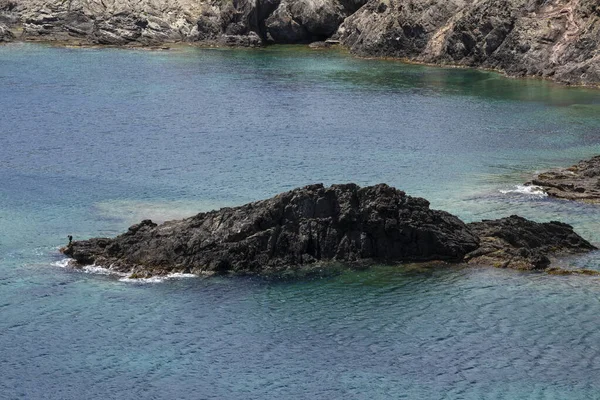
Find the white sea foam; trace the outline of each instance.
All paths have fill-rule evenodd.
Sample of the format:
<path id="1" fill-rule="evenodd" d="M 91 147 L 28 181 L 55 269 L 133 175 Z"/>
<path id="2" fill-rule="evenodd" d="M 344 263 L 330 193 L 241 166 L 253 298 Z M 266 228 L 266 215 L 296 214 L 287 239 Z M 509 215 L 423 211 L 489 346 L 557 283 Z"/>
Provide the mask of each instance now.
<path id="1" fill-rule="evenodd" d="M 528 196 L 532 197 L 541 198 L 548 196 L 541 187 L 533 185 L 517 185 L 512 189 L 502 189 L 498 191 L 503 194 L 516 194 Z"/>
<path id="2" fill-rule="evenodd" d="M 99 266 L 95 264 L 82 267 L 83 268 L 73 267 L 71 259 L 66 258 L 55 262 L 51 265 L 62 268 L 71 268 L 76 271 L 80 271 L 86 273 L 100 275 L 110 275 L 124 277 L 129 275 L 129 274 L 112 270 L 103 266 Z"/>
<path id="3" fill-rule="evenodd" d="M 192 278 L 198 277 L 197 275 L 189 273 L 173 273 L 161 276 L 155 276 L 147 278 L 131 278 L 131 272 L 122 272 L 113 270 L 113 269 L 97 265 L 96 264 L 85 266 L 81 268 L 73 267 L 71 259 L 66 258 L 55 262 L 51 265 L 62 268 L 71 268 L 75 271 L 79 271 L 85 273 L 99 275 L 112 276 L 119 277 L 119 281 L 133 283 L 159 283 L 168 280 Z"/>
<path id="4" fill-rule="evenodd" d="M 120 272 L 112 270 L 109 268 L 104 267 L 93 264 L 94 265 L 85 266 L 81 269 L 86 273 L 101 275 L 112 275 L 117 276 L 124 277 L 128 275 L 127 273 Z"/>
<path id="5" fill-rule="evenodd" d="M 60 260 L 53 263 L 51 264 L 54 266 L 62 268 L 66 268 L 70 266 L 70 262 L 71 260 L 67 258 Z"/>
<path id="6" fill-rule="evenodd" d="M 193 274 L 181 273 L 173 273 L 163 276 L 155 276 L 147 278 L 130 278 L 129 275 L 118 280 L 122 282 L 137 283 L 158 283 L 173 279 L 178 279 L 193 278 L 197 276 Z"/>

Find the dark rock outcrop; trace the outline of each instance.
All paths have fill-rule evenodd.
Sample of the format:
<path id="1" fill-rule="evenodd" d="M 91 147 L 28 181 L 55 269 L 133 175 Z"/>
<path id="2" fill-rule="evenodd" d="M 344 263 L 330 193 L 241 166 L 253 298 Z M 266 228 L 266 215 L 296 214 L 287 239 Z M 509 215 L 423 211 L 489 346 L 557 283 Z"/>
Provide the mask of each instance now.
<path id="1" fill-rule="evenodd" d="M 497 267 L 527 270 L 542 270 L 548 268 L 551 263 L 549 256 L 557 256 L 587 252 L 595 249 L 595 247 L 575 233 L 570 225 L 554 221 L 547 223 L 537 223 L 518 216 L 512 216 L 496 220 L 488 220 L 468 224 L 469 229 L 480 238 L 480 247 L 466 256 L 465 260 L 472 264 L 492 265 Z"/>
<path id="2" fill-rule="evenodd" d="M 554 171 L 550 171 L 539 174 L 528 184 L 539 186 L 549 195 L 558 198 L 593 203 L 600 203 L 600 156 L 596 156 L 590 159 L 582 161 L 568 168 Z"/>
<path id="3" fill-rule="evenodd" d="M 467 261 L 513 268 L 536 269 L 548 267 L 547 254 L 590 250 L 595 248 L 574 233 L 570 226 L 558 223 L 539 224 L 516 217 L 467 225 L 451 214 L 430 209 L 427 200 L 408 196 L 403 192 L 383 184 L 361 188 L 353 184 L 328 186 L 314 185 L 287 192 L 270 199 L 241 206 L 204 213 L 179 221 L 172 221 L 159 225 L 147 220 L 129 228 L 128 232 L 113 239 L 100 238 L 74 242 L 61 250 L 79 265 L 98 264 L 138 276 L 166 274 L 172 272 L 213 273 L 262 273 L 279 272 L 288 268 L 307 268 L 332 262 L 354 265 L 370 262 L 389 263 L 440 260 L 458 262 Z"/>
<path id="4" fill-rule="evenodd" d="M 75 242 L 63 252 L 82 264 L 96 263 L 127 271 L 138 268 L 159 272 L 187 270 L 197 273 L 206 272 L 268 272 L 292 266 L 299 266 L 326 261 L 353 263 L 370 260 L 385 262 L 442 260 L 459 261 L 469 252 L 478 247 L 478 240 L 459 219 L 443 211 L 430 210 L 427 200 L 408 196 L 402 191 L 383 185 L 361 188 L 353 184 L 328 186 L 314 185 L 287 192 L 270 199 L 232 208 L 200 214 L 186 220 L 167 222 L 158 226 L 148 220 L 131 227 L 128 232 L 114 239 L 95 239 Z"/>
<path id="5" fill-rule="evenodd" d="M 345 3 L 334 0 L 283 0 L 266 21 L 266 28 L 269 40 L 278 43 L 306 43 L 316 40 L 325 40 L 334 34 L 345 18 L 355 11 L 357 7 L 363 4 L 362 2 L 350 3 Z"/>

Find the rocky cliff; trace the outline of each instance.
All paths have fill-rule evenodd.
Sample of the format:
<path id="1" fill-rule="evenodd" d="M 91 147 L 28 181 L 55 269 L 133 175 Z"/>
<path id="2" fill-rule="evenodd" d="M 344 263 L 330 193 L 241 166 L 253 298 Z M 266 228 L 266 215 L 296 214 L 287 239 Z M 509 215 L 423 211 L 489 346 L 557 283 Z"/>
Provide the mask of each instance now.
<path id="1" fill-rule="evenodd" d="M 370 56 L 394 56 L 429 63 L 461 65 L 499 70 L 515 76 L 537 76 L 572 84 L 598 84 L 600 79 L 600 3 L 596 0 L 375 0 L 370 0 L 365 6 L 344 21 L 337 34 L 342 43 L 358 54 Z"/>
<path id="2" fill-rule="evenodd" d="M 329 265 L 333 262 L 352 265 L 368 262 L 391 263 L 439 260 L 455 262 L 468 261 L 476 264 L 523 269 L 545 269 L 550 265 L 548 255 L 589 251 L 595 248 L 576 234 L 569 225 L 558 223 L 540 224 L 517 217 L 466 225 L 456 217 L 443 211 L 431 210 L 426 200 L 408 196 L 403 192 L 383 184 L 361 188 L 353 184 L 328 186 L 313 185 L 280 194 L 270 199 L 241 206 L 204 213 L 179 221 L 172 221 L 159 225 L 147 220 L 131 227 L 128 232 L 115 238 L 100 238 L 73 242 L 61 250 L 79 265 L 97 264 L 139 276 L 160 275 L 172 272 L 213 273 L 265 273 L 278 272 L 289 268 L 305 269 L 315 265 Z"/>
<path id="3" fill-rule="evenodd" d="M 340 24 L 363 4 L 364 0 L 143 0 L 0 0 L 0 23 L 15 27 L 22 26 L 22 38 L 64 41 L 79 41 L 86 43 L 109 45 L 156 45 L 172 42 L 199 42 L 209 44 L 256 46 L 268 43 L 307 43 L 328 38 L 336 32 Z"/>
<path id="4" fill-rule="evenodd" d="M 207 44 L 257 46 L 272 43 L 304 43 L 328 39 L 338 40 L 356 54 L 364 56 L 396 57 L 426 63 L 461 65 L 499 70 L 513 76 L 537 76 L 571 84 L 596 85 L 600 83 L 600 4 L 595 0 L 135 0 L 0 0 L 0 41 L 14 39 L 5 27 L 11 28 L 18 38 L 66 41 L 108 45 L 159 45 L 167 42 L 197 42 Z"/>

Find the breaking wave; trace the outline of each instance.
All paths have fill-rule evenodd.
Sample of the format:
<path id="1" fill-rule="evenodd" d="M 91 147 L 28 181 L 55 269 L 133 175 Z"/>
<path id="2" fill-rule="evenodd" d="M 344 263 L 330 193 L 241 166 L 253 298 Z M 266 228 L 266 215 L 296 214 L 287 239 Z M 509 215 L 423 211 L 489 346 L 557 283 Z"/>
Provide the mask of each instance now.
<path id="1" fill-rule="evenodd" d="M 547 194 L 541 187 L 533 185 L 517 185 L 512 189 L 503 189 L 499 190 L 500 193 L 505 194 L 513 194 L 531 196 L 529 197 L 543 198 L 548 196 Z"/>
<path id="2" fill-rule="evenodd" d="M 62 268 L 71 268 L 74 270 L 90 274 L 120 277 L 119 278 L 119 282 L 138 283 L 159 283 L 168 280 L 190 278 L 198 277 L 197 275 L 188 273 L 173 273 L 161 276 L 155 276 L 147 278 L 131 278 L 132 273 L 130 271 L 129 273 L 112 270 L 112 269 L 100 266 L 94 264 L 80 268 L 71 267 L 71 260 L 66 258 L 53 263 L 54 266 Z"/>

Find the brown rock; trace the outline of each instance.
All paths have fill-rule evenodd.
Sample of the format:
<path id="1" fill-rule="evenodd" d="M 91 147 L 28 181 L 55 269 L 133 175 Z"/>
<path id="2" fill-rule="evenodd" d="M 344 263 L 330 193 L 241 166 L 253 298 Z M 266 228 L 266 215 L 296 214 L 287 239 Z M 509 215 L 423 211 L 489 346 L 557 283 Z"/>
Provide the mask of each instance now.
<path id="1" fill-rule="evenodd" d="M 565 169 L 545 172 L 538 175 L 527 184 L 539 186 L 550 196 L 563 199 L 580 201 L 590 203 L 600 203 L 600 156 L 596 156 L 588 160 L 580 161 L 579 163 Z"/>

